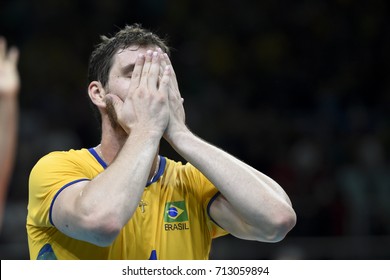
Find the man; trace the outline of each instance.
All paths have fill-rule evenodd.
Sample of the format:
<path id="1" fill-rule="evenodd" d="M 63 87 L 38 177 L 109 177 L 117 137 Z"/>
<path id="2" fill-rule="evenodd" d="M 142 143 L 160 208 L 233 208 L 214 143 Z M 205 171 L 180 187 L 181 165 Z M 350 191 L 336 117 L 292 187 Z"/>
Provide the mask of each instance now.
<path id="1" fill-rule="evenodd" d="M 239 238 L 269 242 L 280 241 L 295 224 L 296 218 L 289 199 L 280 186 L 270 178 L 218 148 L 206 142 L 192 133 L 185 124 L 185 113 L 175 74 L 167 54 L 168 49 L 163 40 L 139 25 L 125 27 L 111 38 L 104 37 L 90 58 L 88 94 L 92 102 L 100 112 L 102 132 L 101 143 L 94 148 L 51 153 L 40 160 L 32 170 L 29 183 L 29 200 L 27 224 L 28 239 L 31 259 L 208 259 L 212 238 L 229 233 Z M 182 164 L 159 155 L 159 143 L 163 137 L 188 163 Z"/>
<path id="2" fill-rule="evenodd" d="M 6 201 L 8 186 L 10 178 L 12 173 L 16 149 L 18 122 L 18 96 L 20 85 L 20 81 L 17 67 L 19 52 L 17 48 L 13 47 L 7 51 L 7 47 L 6 40 L 2 37 L 0 37 L 0 231 L 1 233 L 2 226 L 3 214 Z"/>

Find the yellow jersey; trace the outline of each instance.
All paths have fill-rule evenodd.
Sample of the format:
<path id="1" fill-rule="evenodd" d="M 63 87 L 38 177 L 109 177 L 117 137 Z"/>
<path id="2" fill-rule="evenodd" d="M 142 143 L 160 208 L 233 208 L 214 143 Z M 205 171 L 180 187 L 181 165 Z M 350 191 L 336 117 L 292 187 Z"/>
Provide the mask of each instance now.
<path id="1" fill-rule="evenodd" d="M 27 222 L 26 224 L 30 257 L 32 259 L 136 259 L 140 260 L 153 259 L 190 259 L 197 260 L 208 259 L 210 251 L 212 239 L 227 233 L 211 219 L 208 212 L 210 205 L 219 193 L 218 191 L 205 176 L 189 163 L 184 164 L 160 156 L 160 164 L 157 174 L 145 188 L 138 208 L 111 245 L 107 247 L 101 247 L 82 241 L 71 238 L 61 232 L 56 228 L 51 219 L 52 206 L 56 198 L 62 190 L 82 180 L 91 180 L 107 168 L 106 164 L 92 148 L 90 149 L 72 150 L 60 152 L 53 152 L 40 159 L 31 171 L 29 181 L 29 196 Z"/>

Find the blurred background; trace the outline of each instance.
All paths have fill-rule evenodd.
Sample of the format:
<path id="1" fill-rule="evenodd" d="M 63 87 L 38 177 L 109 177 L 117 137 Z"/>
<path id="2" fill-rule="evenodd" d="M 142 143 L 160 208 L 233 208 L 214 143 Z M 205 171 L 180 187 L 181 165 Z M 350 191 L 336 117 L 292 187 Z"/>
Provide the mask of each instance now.
<path id="1" fill-rule="evenodd" d="M 261 1 L 235 0 L 213 1 L 165 0 L 119 1 L 87 0 L 83 1 L 55 0 L 0 0 L 0 35 L 5 36 L 9 44 L 19 46 L 21 54 L 19 66 L 22 82 L 20 97 L 21 110 L 17 159 L 9 191 L 3 230 L 0 240 L 0 259 L 28 259 L 28 252 L 25 227 L 29 172 L 39 158 L 50 151 L 95 146 L 100 140 L 99 129 L 88 104 L 86 76 L 89 55 L 102 34 L 114 34 L 120 27 L 137 22 L 168 39 L 169 45 L 173 47 L 172 58 L 185 104 L 188 125 L 196 134 L 222 148 L 274 178 L 290 196 L 298 216 L 297 225 L 281 243 L 269 244 L 239 240 L 230 236 L 214 240 L 211 259 L 390 259 L 390 163 L 389 159 L 390 137 L 390 46 L 388 4 L 386 0 L 357 1 L 349 0 L 308 1 L 266 0 Z M 163 143 L 162 154 L 180 160 L 167 144 Z"/>

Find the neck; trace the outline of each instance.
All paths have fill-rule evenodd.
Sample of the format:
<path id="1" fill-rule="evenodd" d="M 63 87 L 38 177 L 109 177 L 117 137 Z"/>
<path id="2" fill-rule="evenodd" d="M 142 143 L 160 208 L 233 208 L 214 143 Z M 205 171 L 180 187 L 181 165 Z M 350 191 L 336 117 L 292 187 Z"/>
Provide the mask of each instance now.
<path id="1" fill-rule="evenodd" d="M 103 130 L 101 142 L 98 146 L 95 147 L 95 150 L 108 166 L 110 165 L 123 146 L 128 137 L 128 136 L 123 130 L 117 131 L 119 130 L 115 130 L 110 126 L 108 127 L 103 127 L 102 130 Z M 159 151 L 158 150 L 152 164 L 150 173 L 148 177 L 148 182 L 152 181 L 157 174 L 159 167 L 160 159 L 158 155 Z"/>
<path id="2" fill-rule="evenodd" d="M 108 165 L 112 162 L 115 157 L 116 154 L 113 156 L 110 152 L 105 149 L 104 149 L 102 144 L 100 144 L 94 148 L 97 153 L 106 164 Z M 157 153 L 153 161 L 151 170 L 150 171 L 148 178 L 148 182 L 151 182 L 157 174 L 159 169 L 160 161 L 160 157 Z"/>
<path id="3" fill-rule="evenodd" d="M 116 156 L 123 146 L 128 136 L 125 131 L 120 128 L 114 128 L 111 124 L 107 118 L 103 118 L 102 123 L 102 136 L 100 145 L 97 147 L 100 154 L 107 165 L 110 165 L 113 160 L 114 160 Z"/>

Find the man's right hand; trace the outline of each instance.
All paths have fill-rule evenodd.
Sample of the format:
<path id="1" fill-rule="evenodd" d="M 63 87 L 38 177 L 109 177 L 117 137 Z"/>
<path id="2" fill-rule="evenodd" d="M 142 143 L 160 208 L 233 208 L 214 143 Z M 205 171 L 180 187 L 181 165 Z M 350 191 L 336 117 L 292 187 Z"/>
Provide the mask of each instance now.
<path id="1" fill-rule="evenodd" d="M 5 38 L 0 37 L 0 98 L 16 97 L 19 91 L 20 85 L 20 80 L 17 68 L 18 59 L 19 57 L 19 53 L 18 49 L 14 47 L 10 48 L 7 53 L 7 46 Z"/>
<path id="2" fill-rule="evenodd" d="M 169 118 L 169 109 L 168 100 L 169 82 L 171 73 L 170 66 L 165 67 L 165 69 L 160 69 L 161 61 L 158 53 L 148 50 L 145 55 L 140 53 L 137 58 L 133 72 L 129 89 L 126 97 L 123 101 L 117 96 L 113 94 L 107 94 L 106 97 L 111 99 L 117 115 L 119 123 L 127 133 L 137 133 L 137 131 L 156 133 L 160 136 L 162 136 L 168 124 Z M 159 77 L 160 71 L 163 71 L 161 80 L 159 82 Z"/>

